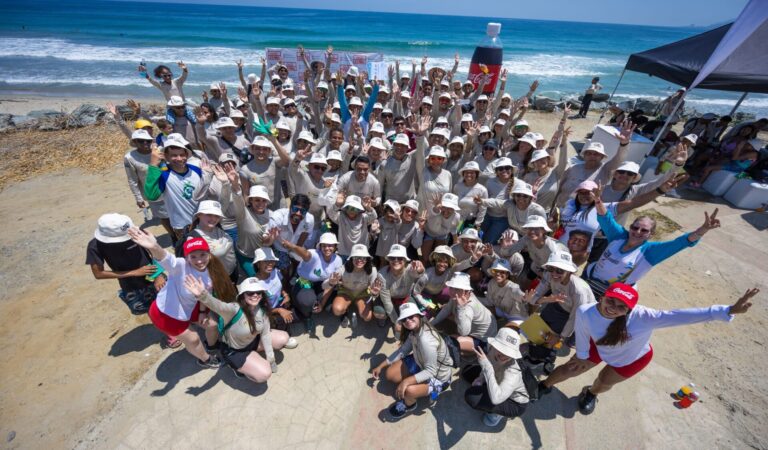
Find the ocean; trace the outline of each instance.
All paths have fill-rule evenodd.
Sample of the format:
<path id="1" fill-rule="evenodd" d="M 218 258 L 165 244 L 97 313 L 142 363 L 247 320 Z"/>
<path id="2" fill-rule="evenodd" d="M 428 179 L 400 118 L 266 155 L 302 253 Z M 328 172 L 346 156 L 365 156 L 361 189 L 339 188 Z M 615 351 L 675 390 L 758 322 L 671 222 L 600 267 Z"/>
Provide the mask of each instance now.
<path id="1" fill-rule="evenodd" d="M 504 45 L 504 66 L 509 71 L 507 91 L 521 96 L 535 78 L 541 83 L 537 94 L 557 99 L 582 93 L 593 76 L 599 76 L 607 94 L 613 89 L 629 55 L 704 32 L 703 28 L 685 27 L 681 28 L 531 20 L 232 6 L 94 1 L 44 1 L 0 2 L 0 94 L 29 94 L 84 97 L 163 97 L 136 73 L 136 67 L 143 59 L 150 68 L 163 63 L 176 70 L 175 61 L 183 60 L 191 71 L 185 86 L 186 96 L 197 97 L 213 80 L 237 84 L 236 60 L 243 58 L 247 72 L 260 72 L 259 58 L 267 47 L 294 47 L 300 43 L 309 49 L 324 49 L 329 43 L 339 50 L 381 52 L 386 62 L 398 60 L 409 70 L 411 60 L 427 56 L 431 64 L 451 68 L 455 51 L 461 55 L 459 74 L 465 78 L 474 47 L 483 38 L 487 21 L 501 22 L 501 40 Z M 627 72 L 617 92 L 617 99 L 641 97 L 664 98 L 679 87 L 644 74 Z M 701 112 L 728 113 L 740 94 L 696 89 L 687 97 L 687 104 Z M 768 95 L 749 95 L 739 110 L 764 115 L 768 107 Z"/>

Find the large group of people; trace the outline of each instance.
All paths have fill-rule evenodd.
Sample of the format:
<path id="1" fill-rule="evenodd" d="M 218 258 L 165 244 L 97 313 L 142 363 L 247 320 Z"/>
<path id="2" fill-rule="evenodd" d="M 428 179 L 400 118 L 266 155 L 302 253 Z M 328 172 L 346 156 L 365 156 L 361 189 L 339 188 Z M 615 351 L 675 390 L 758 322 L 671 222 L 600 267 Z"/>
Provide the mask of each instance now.
<path id="1" fill-rule="evenodd" d="M 129 189 L 147 219 L 159 219 L 174 245 L 164 249 L 153 234 L 136 226 L 129 217 L 115 212 L 101 216 L 86 259 L 97 279 L 119 279 L 121 297 L 133 314 L 147 314 L 172 348 L 181 345 L 204 367 L 230 366 L 236 375 L 261 384 L 278 370 L 274 351 L 297 348 L 299 333 L 314 337 L 318 316 L 336 317 L 341 327 L 390 327 L 401 345 L 371 372 L 373 377 L 395 384 L 395 400 L 388 412 L 396 420 L 414 409 L 419 398 L 435 398 L 450 386 L 457 367 L 469 384 L 464 397 L 489 426 L 524 413 L 527 403 L 549 391 L 553 385 L 606 361 L 597 379 L 578 396 L 581 412 L 591 414 L 598 395 L 639 372 L 651 360 L 650 334 L 656 328 L 712 320 L 726 320 L 747 311 L 757 290 L 749 290 L 731 306 L 658 311 L 638 304 L 637 282 L 654 266 L 699 242 L 709 231 L 720 226 L 717 209 L 708 214 L 700 227 L 668 242 L 652 241 L 657 222 L 645 214 L 631 220 L 628 213 L 684 182 L 684 159 L 649 183 L 638 184 L 639 164 L 624 159 L 635 125 L 628 119 L 617 123 L 620 148 L 611 158 L 599 142 L 587 143 L 576 162 L 567 159 L 569 130 L 567 108 L 555 130 L 534 130 L 524 118 L 536 82 L 518 99 L 505 92 L 506 71 L 494 96 L 482 94 L 484 84 L 458 81 L 453 70 L 428 70 L 426 57 L 404 73 L 396 63 L 385 80 L 372 79 L 357 67 L 333 74 L 328 69 L 334 49 L 328 48 L 325 61 L 305 61 L 304 81 L 291 80 L 283 63 L 246 76 L 242 62 L 236 63 L 241 83 L 233 97 L 224 83 L 214 82 L 199 103 L 183 93 L 189 68 L 179 61 L 180 76 L 175 78 L 168 66 L 138 70 L 163 93 L 168 109 L 163 117 L 148 117 L 136 102 L 128 101 L 137 113 L 132 127 L 117 113 L 115 118 L 133 145 L 124 158 Z M 532 388 L 528 375 L 532 366 L 555 355 L 563 345 L 576 348 L 574 357 Z M 549 328 L 541 344 L 524 343 L 520 327 L 537 315 Z M 695 141 L 677 144 L 685 153 Z"/>

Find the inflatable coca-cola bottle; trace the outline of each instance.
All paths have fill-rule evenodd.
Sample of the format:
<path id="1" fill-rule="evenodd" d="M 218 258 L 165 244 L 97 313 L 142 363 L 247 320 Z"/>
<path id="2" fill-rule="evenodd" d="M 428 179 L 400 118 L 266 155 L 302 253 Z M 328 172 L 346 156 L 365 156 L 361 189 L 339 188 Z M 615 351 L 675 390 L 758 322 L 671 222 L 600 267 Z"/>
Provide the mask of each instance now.
<path id="1" fill-rule="evenodd" d="M 477 90 L 482 78 L 487 76 L 488 80 L 483 90 L 484 95 L 494 93 L 502 65 L 503 55 L 502 44 L 498 36 L 501 28 L 501 23 L 488 23 L 485 37 L 476 48 L 473 54 L 470 67 L 468 80 L 472 82 Z"/>

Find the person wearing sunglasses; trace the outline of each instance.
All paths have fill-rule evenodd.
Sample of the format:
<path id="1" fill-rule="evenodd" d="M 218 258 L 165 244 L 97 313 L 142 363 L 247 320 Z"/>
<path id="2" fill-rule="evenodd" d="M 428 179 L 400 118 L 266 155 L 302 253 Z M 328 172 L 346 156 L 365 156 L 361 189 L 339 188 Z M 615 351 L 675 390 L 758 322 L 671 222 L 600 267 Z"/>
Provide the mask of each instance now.
<path id="1" fill-rule="evenodd" d="M 327 193 L 328 188 L 332 185 L 333 181 L 323 178 L 328 167 L 328 163 L 326 159 L 322 154 L 316 153 L 312 153 L 308 161 L 303 161 L 311 150 L 308 146 L 307 148 L 297 150 L 293 159 L 288 169 L 288 184 L 290 189 L 295 193 L 301 193 L 306 195 L 310 200 L 309 212 L 314 218 L 315 230 L 319 227 L 322 221 L 324 208 L 319 200 Z M 300 139 L 299 142 L 303 141 L 305 139 Z"/>
<path id="2" fill-rule="evenodd" d="M 188 68 L 182 61 L 178 61 L 177 65 L 182 70 L 182 74 L 178 77 L 174 79 L 170 68 L 164 65 L 160 65 L 155 68 L 153 72 L 156 79 L 154 79 L 147 73 L 146 66 L 142 65 L 139 66 L 139 73 L 143 74 L 149 82 L 163 93 L 166 101 L 170 100 L 172 96 L 177 96 L 185 100 L 182 88 L 185 81 L 188 75 Z"/>
<path id="3" fill-rule="evenodd" d="M 493 165 L 495 177 L 483 179 L 484 172 L 481 172 L 479 177 L 480 183 L 486 186 L 488 193 L 488 199 L 495 199 L 503 202 L 497 207 L 487 205 L 486 214 L 482 224 L 483 242 L 496 243 L 504 231 L 508 228 L 507 207 L 503 205 L 504 201 L 511 199 L 509 184 L 513 182 L 513 186 L 521 183 L 513 176 L 514 170 L 514 166 L 509 158 L 503 157 L 495 161 Z"/>
<path id="4" fill-rule="evenodd" d="M 668 310 L 656 310 L 638 304 L 639 295 L 633 287 L 622 283 L 612 283 L 598 302 L 584 305 L 577 308 L 575 323 L 576 353 L 568 362 L 556 368 L 546 379 L 539 382 L 539 397 L 551 391 L 552 386 L 587 372 L 602 362 L 606 363 L 592 384 L 583 388 L 578 398 L 579 411 L 585 415 L 591 414 L 596 407 L 598 395 L 636 375 L 650 363 L 654 352 L 650 342 L 652 334 L 656 329 L 714 321 L 730 322 L 738 314 L 746 313 L 752 305 L 751 299 L 760 292 L 757 288 L 749 289 L 732 305 L 714 305 L 709 307 Z"/>
<path id="5" fill-rule="evenodd" d="M 369 196 L 361 200 L 357 195 L 348 195 L 342 191 L 337 194 L 335 205 L 326 208 L 327 217 L 338 226 L 338 231 L 337 235 L 340 239 L 338 250 L 339 255 L 346 261 L 355 245 L 362 244 L 367 248 L 370 238 L 369 226 L 373 224 L 377 218 L 377 214 L 375 210 L 372 206 L 372 200 Z"/>
<path id="6" fill-rule="evenodd" d="M 332 303 L 332 313 L 341 319 L 341 326 L 345 328 L 351 325 L 354 329 L 358 323 L 358 316 L 366 322 L 373 318 L 373 304 L 371 300 L 379 295 L 382 285 L 378 277 L 378 272 L 374 264 L 365 244 L 355 244 L 352 248 L 349 255 L 344 264 L 342 271 L 333 273 L 328 281 L 328 287 L 336 289 L 336 295 Z"/>
<path id="7" fill-rule="evenodd" d="M 398 420 L 416 409 L 418 399 L 429 396 L 434 399 L 444 390 L 449 387 L 453 371 L 453 359 L 441 333 L 426 320 L 416 304 L 408 302 L 400 307 L 397 321 L 401 326 L 401 332 L 399 336 L 400 347 L 380 364 L 371 370 L 373 379 L 378 381 L 381 377 L 397 386 L 395 392 L 396 401 L 387 409 L 392 420 Z"/>
<path id="8" fill-rule="evenodd" d="M 584 273 L 584 277 L 590 285 L 596 297 L 600 297 L 610 284 L 617 281 L 630 285 L 634 285 L 655 266 L 685 249 L 696 245 L 707 232 L 720 227 L 717 207 L 711 215 L 705 211 L 703 224 L 693 232 L 686 233 L 672 240 L 660 242 L 653 242 L 649 240 L 654 234 L 656 227 L 656 220 L 650 216 L 644 215 L 636 218 L 627 230 L 617 223 L 615 219 L 602 200 L 598 189 L 595 201 L 595 207 L 599 224 L 608 241 L 606 249 L 597 261 L 587 266 Z M 670 186 L 675 179 L 666 181 L 665 186 Z M 661 195 L 665 188 L 661 188 L 656 194 Z M 640 195 L 631 201 L 637 201 Z"/>
<path id="9" fill-rule="evenodd" d="M 484 183 L 494 176 L 499 157 L 498 144 L 496 140 L 488 138 L 480 145 L 475 145 L 476 155 L 473 160 L 479 165 L 481 171 L 480 178 L 480 182 Z M 473 130 L 469 132 L 468 141 L 474 141 L 474 135 L 481 136 L 486 135 L 487 126 L 483 126 L 477 131 Z"/>
<path id="10" fill-rule="evenodd" d="M 275 252 L 279 259 L 278 267 L 286 280 L 291 277 L 298 262 L 302 260 L 298 254 L 291 252 L 281 244 L 284 240 L 299 246 L 313 247 L 311 240 L 314 229 L 314 216 L 308 212 L 311 205 L 310 198 L 303 194 L 296 194 L 291 198 L 290 207 L 276 210 L 270 217 L 269 229 L 278 229 L 278 236 L 273 245 Z"/>
<path id="11" fill-rule="evenodd" d="M 506 211 L 507 221 L 505 229 L 510 228 L 521 234 L 523 233 L 523 225 L 525 225 L 529 217 L 534 216 L 546 217 L 546 213 L 542 207 L 533 201 L 533 194 L 531 186 L 524 182 L 514 184 L 511 193 L 511 200 L 501 200 L 497 198 L 492 198 L 484 199 L 478 196 L 474 198 L 475 203 L 489 208 L 504 208 Z M 487 242 L 494 244 L 499 240 L 489 240 Z"/>
<path id="12" fill-rule="evenodd" d="M 417 146 L 417 150 L 409 154 L 410 148 L 410 142 L 409 137 L 405 134 L 397 134 L 392 145 L 392 151 L 389 156 L 382 164 L 380 170 L 380 176 L 382 193 L 384 198 L 401 203 L 413 198 L 415 194 L 414 186 L 417 175 L 417 167 L 423 168 L 424 164 L 417 161 L 424 161 L 423 152 L 423 146 Z"/>

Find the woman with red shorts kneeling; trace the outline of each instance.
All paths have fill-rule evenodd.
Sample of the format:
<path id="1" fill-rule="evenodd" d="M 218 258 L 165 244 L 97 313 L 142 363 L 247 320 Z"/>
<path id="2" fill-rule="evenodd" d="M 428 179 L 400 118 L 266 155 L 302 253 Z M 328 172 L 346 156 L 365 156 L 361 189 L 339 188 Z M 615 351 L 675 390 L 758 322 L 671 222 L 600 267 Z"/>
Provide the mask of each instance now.
<path id="1" fill-rule="evenodd" d="M 150 307 L 149 316 L 153 324 L 161 331 L 170 337 L 176 338 L 184 344 L 187 351 L 196 357 L 199 365 L 208 368 L 217 368 L 221 366 L 220 358 L 207 352 L 196 332 L 190 329 L 190 324 L 198 322 L 200 315 L 200 306 L 194 293 L 190 292 L 184 285 L 185 275 L 191 275 L 200 279 L 206 290 L 216 292 L 217 297 L 229 301 L 234 300 L 237 294 L 226 270 L 220 260 L 211 254 L 207 242 L 202 238 L 188 239 L 183 245 L 184 258 L 178 258 L 161 247 L 153 235 L 133 226 L 127 231 L 132 240 L 148 250 L 164 269 L 168 277 L 166 284 Z"/>
<path id="2" fill-rule="evenodd" d="M 638 293 L 631 286 L 621 283 L 614 283 L 607 289 L 600 302 L 579 306 L 575 319 L 576 353 L 571 360 L 555 369 L 548 378 L 539 383 L 539 396 L 548 393 L 553 385 L 586 372 L 605 360 L 606 365 L 591 386 L 583 387 L 578 399 L 580 413 L 587 415 L 594 411 L 598 394 L 608 391 L 616 384 L 631 378 L 645 368 L 651 360 L 653 355 L 650 339 L 654 329 L 718 320 L 729 321 L 733 319 L 733 315 L 747 312 L 751 305 L 750 299 L 760 291 L 756 288 L 748 290 L 733 306 L 716 305 L 706 308 L 691 308 L 666 311 L 657 310 L 638 305 Z"/>

